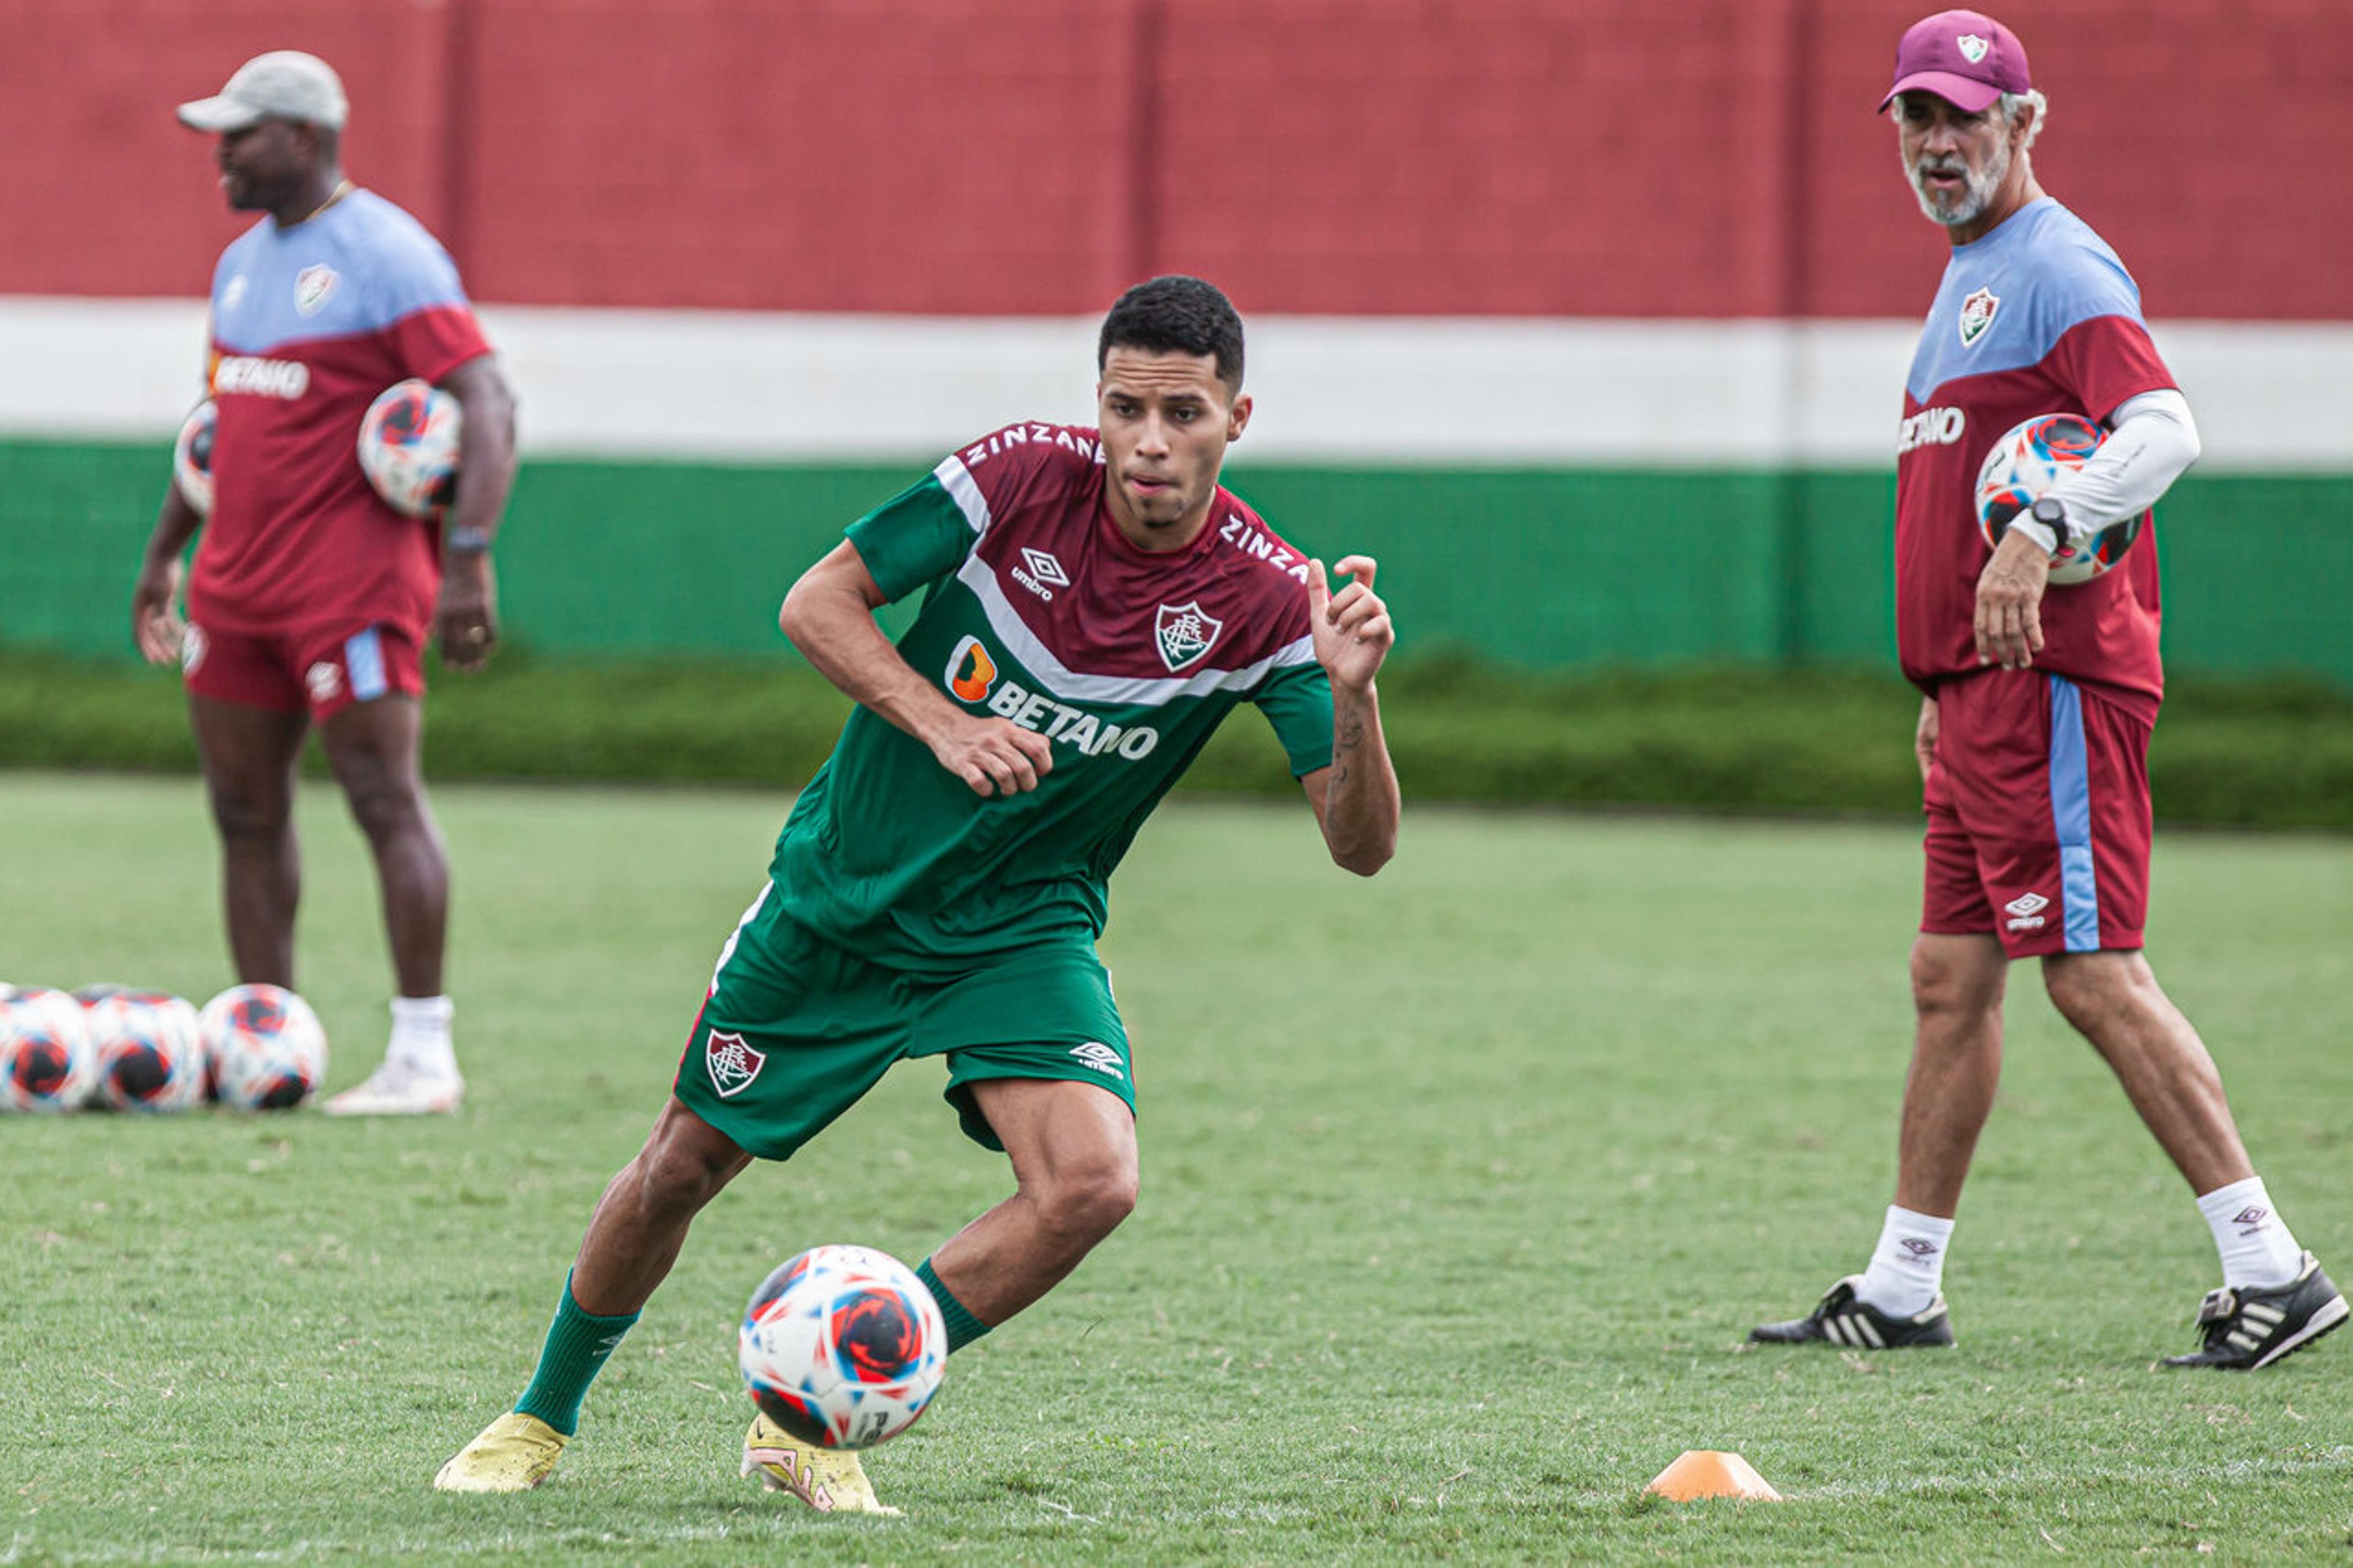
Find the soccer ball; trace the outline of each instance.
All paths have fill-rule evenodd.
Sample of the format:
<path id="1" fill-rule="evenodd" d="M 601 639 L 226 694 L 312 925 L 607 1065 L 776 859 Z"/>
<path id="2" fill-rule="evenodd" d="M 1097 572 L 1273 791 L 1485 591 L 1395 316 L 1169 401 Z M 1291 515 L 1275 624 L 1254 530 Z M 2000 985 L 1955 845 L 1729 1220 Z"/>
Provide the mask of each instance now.
<path id="1" fill-rule="evenodd" d="M 96 1064 L 81 1007 L 69 994 L 44 988 L 0 986 L 0 1083 L 5 1085 L 5 1108 L 19 1110 L 58 1112 L 74 1110 L 85 1100 L 95 1079 Z"/>
<path id="2" fill-rule="evenodd" d="M 308 1100 L 326 1076 L 327 1041 L 313 1010 L 295 993 L 268 984 L 233 986 L 212 998 L 199 1014 L 199 1029 L 218 1100 L 237 1110 L 254 1110 L 294 1109 Z"/>
<path id="3" fill-rule="evenodd" d="M 923 1413 L 939 1386 L 946 1361 L 947 1331 L 935 1300 L 911 1268 L 877 1249 L 839 1245 L 813 1247 L 776 1268 L 753 1294 L 739 1332 L 739 1368 L 748 1393 L 762 1412 L 797 1439 L 828 1449 L 862 1449 L 902 1433 Z"/>
<path id="4" fill-rule="evenodd" d="M 2064 475 L 2081 468 L 2105 439 L 2103 432 L 2085 417 L 2071 414 L 2050 414 L 2024 421 L 1996 440 L 1984 461 L 1977 483 L 1976 502 L 1981 531 L 1989 545 L 1997 544 L 2010 523 Z M 2079 584 L 2106 573 L 2124 554 L 2140 532 L 2142 518 L 2138 515 L 2105 528 L 2081 543 L 2063 543 L 2061 553 L 2052 563 L 2048 580 L 2053 585 Z"/>
<path id="5" fill-rule="evenodd" d="M 168 994 L 107 987 L 94 987 L 83 1008 L 97 1070 L 97 1102 L 119 1111 L 177 1112 L 196 1104 L 204 1096 L 206 1073 L 196 1011 L 186 1000 Z"/>
<path id="6" fill-rule="evenodd" d="M 422 380 L 413 378 L 397 383 L 375 397 L 362 420 L 357 446 L 360 466 L 377 494 L 396 511 L 417 519 L 436 516 L 454 500 L 462 410 L 455 396 Z"/>
<path id="7" fill-rule="evenodd" d="M 213 507 L 215 495 L 212 463 L 216 412 L 216 403 L 209 399 L 201 402 L 185 419 L 175 438 L 173 460 L 174 477 L 177 489 L 188 506 L 201 519 L 208 518 Z"/>

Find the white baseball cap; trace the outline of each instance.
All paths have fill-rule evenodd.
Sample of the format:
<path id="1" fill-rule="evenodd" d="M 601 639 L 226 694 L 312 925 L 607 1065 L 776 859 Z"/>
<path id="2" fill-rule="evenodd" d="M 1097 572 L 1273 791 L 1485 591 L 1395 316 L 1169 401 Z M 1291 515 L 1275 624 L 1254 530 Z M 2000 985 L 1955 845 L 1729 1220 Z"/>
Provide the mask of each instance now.
<path id="1" fill-rule="evenodd" d="M 183 124 L 212 134 L 241 131 L 271 118 L 318 124 L 341 130 L 348 118 L 348 102 L 338 74 L 321 58 L 304 52 L 280 49 L 258 56 L 238 68 L 217 95 L 180 104 L 175 113 Z"/>

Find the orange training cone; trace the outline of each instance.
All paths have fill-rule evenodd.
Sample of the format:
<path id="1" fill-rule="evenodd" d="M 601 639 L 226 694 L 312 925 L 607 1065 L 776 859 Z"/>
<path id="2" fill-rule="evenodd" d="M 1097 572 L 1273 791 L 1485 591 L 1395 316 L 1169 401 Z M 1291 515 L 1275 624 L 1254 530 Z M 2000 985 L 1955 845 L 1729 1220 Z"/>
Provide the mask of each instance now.
<path id="1" fill-rule="evenodd" d="M 1737 1453 L 1700 1450 L 1686 1451 L 1652 1479 L 1645 1490 L 1676 1501 L 1715 1498 L 1782 1500 L 1781 1496 Z"/>

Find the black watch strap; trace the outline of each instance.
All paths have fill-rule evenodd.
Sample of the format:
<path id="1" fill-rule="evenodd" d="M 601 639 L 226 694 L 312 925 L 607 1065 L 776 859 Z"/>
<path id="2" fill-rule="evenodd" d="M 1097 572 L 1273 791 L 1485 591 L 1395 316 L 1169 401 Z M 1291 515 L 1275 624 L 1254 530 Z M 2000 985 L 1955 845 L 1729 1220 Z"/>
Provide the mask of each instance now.
<path id="1" fill-rule="evenodd" d="M 2054 539 L 2051 550 L 2054 555 L 2063 549 L 2070 538 L 2070 527 L 2063 501 L 2053 495 L 2037 498 L 2027 512 L 2028 520 L 2050 529 Z"/>

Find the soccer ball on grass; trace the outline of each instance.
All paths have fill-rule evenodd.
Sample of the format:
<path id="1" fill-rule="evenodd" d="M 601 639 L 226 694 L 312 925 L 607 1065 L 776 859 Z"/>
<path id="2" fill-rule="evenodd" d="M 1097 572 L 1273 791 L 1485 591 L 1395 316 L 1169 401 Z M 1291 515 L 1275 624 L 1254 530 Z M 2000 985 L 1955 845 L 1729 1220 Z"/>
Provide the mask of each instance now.
<path id="1" fill-rule="evenodd" d="M 78 1109 L 87 1098 L 96 1078 L 96 1062 L 81 1005 L 69 994 L 41 987 L 16 988 L 0 984 L 0 1089 L 5 1089 L 0 1106 L 16 1110 L 60 1112 Z"/>
<path id="2" fill-rule="evenodd" d="M 326 1076 L 327 1041 L 315 1013 L 297 994 L 273 984 L 254 984 L 230 987 L 209 1000 L 199 1014 L 199 1026 L 218 1100 L 229 1108 L 246 1110 L 290 1110 L 300 1106 L 312 1095 Z"/>
<path id="3" fill-rule="evenodd" d="M 184 998 L 163 993 L 99 986 L 80 994 L 97 1072 L 96 1103 L 117 1110 L 159 1113 L 186 1110 L 203 1099 L 207 1073 L 195 1008 Z"/>
<path id="4" fill-rule="evenodd" d="M 750 1397 L 769 1418 L 800 1441 L 832 1449 L 863 1449 L 904 1432 L 922 1413 L 940 1386 L 947 1352 L 947 1330 L 934 1298 L 912 1270 L 887 1254 L 862 1247 L 833 1245 L 811 1248 L 777 1268 L 762 1282 L 747 1307 L 739 1335 L 739 1367 Z"/>

